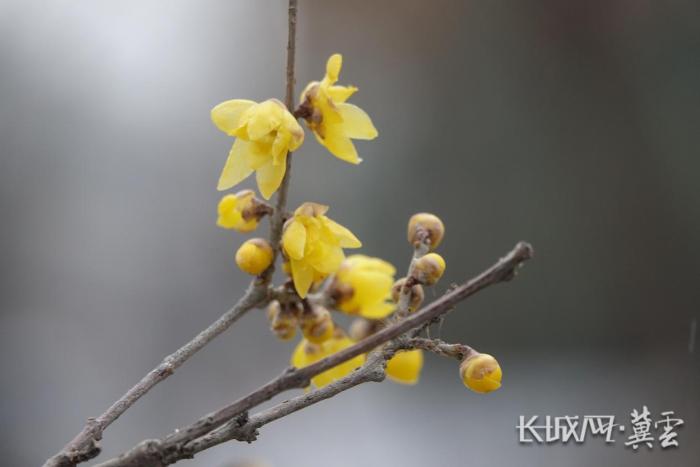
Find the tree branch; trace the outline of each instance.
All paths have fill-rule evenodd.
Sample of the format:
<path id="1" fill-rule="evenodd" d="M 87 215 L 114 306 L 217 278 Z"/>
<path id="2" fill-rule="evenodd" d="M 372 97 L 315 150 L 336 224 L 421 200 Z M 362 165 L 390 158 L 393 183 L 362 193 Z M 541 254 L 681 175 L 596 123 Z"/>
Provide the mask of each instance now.
<path id="1" fill-rule="evenodd" d="M 58 453 L 46 461 L 44 467 L 65 467 L 72 466 L 95 457 L 100 453 L 99 441 L 104 430 L 121 415 L 156 385 L 174 373 L 176 369 L 186 362 L 189 358 L 236 322 L 242 315 L 266 299 L 267 295 L 267 284 L 254 282 L 250 285 L 243 297 L 230 309 L 218 319 L 194 338 L 175 352 L 168 356 L 108 408 L 105 412 L 96 418 L 90 418 L 81 432 Z"/>
<path id="2" fill-rule="evenodd" d="M 400 344 L 396 343 L 385 346 L 381 352 L 373 352 L 364 364 L 349 375 L 322 388 L 290 399 L 258 413 L 250 417 L 239 417 L 228 422 L 219 428 L 185 445 L 183 451 L 189 457 L 207 449 L 231 440 L 245 441 L 249 443 L 257 439 L 259 428 L 267 424 L 322 401 L 361 384 L 368 382 L 380 382 L 384 380 L 386 375 L 386 363 L 394 354 L 396 350 L 421 349 L 446 357 L 454 358 L 461 362 L 469 353 L 475 352 L 471 347 L 461 344 L 450 344 L 438 339 L 412 338 Z M 177 459 L 170 459 L 171 463 Z"/>
<path id="3" fill-rule="evenodd" d="M 130 466 L 163 466 L 194 454 L 189 450 L 188 444 L 229 422 L 238 419 L 250 409 L 289 389 L 303 388 L 309 385 L 311 378 L 350 359 L 370 351 L 392 340 L 400 337 L 407 332 L 444 315 L 453 309 L 456 304 L 489 286 L 512 279 L 521 264 L 532 257 L 533 251 L 529 244 L 520 242 L 505 256 L 492 266 L 474 278 L 451 290 L 435 301 L 418 311 L 351 346 L 303 368 L 289 368 L 276 378 L 244 397 L 211 413 L 188 426 L 179 429 L 160 440 L 146 440 L 118 458 L 105 463 L 101 467 Z"/>
<path id="4" fill-rule="evenodd" d="M 386 362 L 393 356 L 395 348 L 391 347 L 372 354 L 363 365 L 347 376 L 321 388 L 285 401 L 251 416 L 247 421 L 238 419 L 232 421 L 202 437 L 185 445 L 184 449 L 190 456 L 230 440 L 235 440 L 251 442 L 257 438 L 257 430 L 267 424 L 301 410 L 361 384 L 369 382 L 380 382 L 384 380 L 386 375 L 385 370 Z"/>
<path id="5" fill-rule="evenodd" d="M 43 467 L 70 467 L 95 457 L 100 454 L 99 442 L 105 429 L 136 402 L 156 385 L 168 377 L 192 356 L 232 325 L 249 310 L 264 303 L 268 299 L 268 288 L 274 273 L 274 264 L 279 251 L 286 211 L 287 196 L 291 169 L 291 152 L 286 159 L 286 172 L 277 194 L 276 205 L 270 219 L 270 229 L 269 238 L 274 252 L 272 264 L 262 275 L 251 282 L 246 292 L 233 307 L 189 342 L 167 357 L 115 402 L 102 414 L 96 418 L 89 418 L 81 432 L 58 453 L 47 460 Z M 291 112 L 294 105 L 296 15 L 297 17 L 297 0 L 289 0 L 287 60 L 286 73 L 285 103 Z"/>

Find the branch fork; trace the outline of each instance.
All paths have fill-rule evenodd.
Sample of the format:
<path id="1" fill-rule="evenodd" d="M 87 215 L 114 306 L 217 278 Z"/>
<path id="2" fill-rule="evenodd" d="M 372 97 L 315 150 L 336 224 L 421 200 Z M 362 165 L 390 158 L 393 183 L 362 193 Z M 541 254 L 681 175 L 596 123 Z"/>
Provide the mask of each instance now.
<path id="1" fill-rule="evenodd" d="M 415 246 L 413 257 L 393 316 L 371 335 L 351 346 L 303 368 L 291 368 L 249 394 L 160 439 L 145 440 L 118 457 L 102 463 L 100 467 L 151 466 L 162 467 L 193 456 L 201 451 L 230 440 L 253 442 L 262 426 L 366 382 L 379 382 L 385 379 L 387 362 L 399 350 L 422 349 L 444 356 L 460 359 L 467 357 L 474 350 L 462 344 L 450 344 L 437 340 L 417 337 L 421 331 L 453 309 L 458 303 L 488 286 L 512 279 L 520 265 L 532 257 L 532 247 L 522 242 L 495 264 L 474 278 L 451 290 L 419 311 L 409 313 L 414 268 L 417 260 L 430 251 L 430 241 L 423 232 Z M 245 293 L 231 309 L 175 352 L 168 356 L 99 416 L 89 418 L 80 433 L 59 452 L 47 460 L 43 467 L 73 467 L 100 454 L 99 444 L 105 429 L 156 385 L 170 376 L 193 355 L 230 327 L 251 309 L 264 306 L 272 300 L 291 300 L 288 288 L 271 286 L 275 261 L 281 251 L 281 240 L 284 223 L 289 214 L 286 209 L 291 169 L 291 151 L 286 159 L 286 172 L 278 191 L 275 205 L 261 204 L 253 215 L 264 214 L 270 218 L 269 242 L 273 250 L 272 265 L 250 283 Z M 312 378 L 361 354 L 368 354 L 365 363 L 347 376 L 319 389 L 298 396 L 251 415 L 249 411 L 285 391 L 308 387 Z M 285 103 L 290 112 L 294 107 L 294 70 L 297 0 L 289 0 L 288 36 Z M 318 294 L 308 296 L 310 304 L 327 304 L 334 300 L 322 289 Z M 293 114 L 298 118 L 309 118 L 303 103 Z"/>

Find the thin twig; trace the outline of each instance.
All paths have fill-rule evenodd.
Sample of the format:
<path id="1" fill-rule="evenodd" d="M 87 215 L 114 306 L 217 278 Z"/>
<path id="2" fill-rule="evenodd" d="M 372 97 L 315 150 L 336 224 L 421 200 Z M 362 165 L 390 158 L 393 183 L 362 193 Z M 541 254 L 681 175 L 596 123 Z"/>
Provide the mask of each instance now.
<path id="1" fill-rule="evenodd" d="M 144 465 L 162 466 L 174 461 L 191 455 L 187 448 L 188 444 L 227 423 L 238 418 L 252 408 L 289 389 L 302 388 L 309 385 L 311 378 L 359 355 L 369 352 L 383 344 L 401 336 L 408 331 L 447 313 L 459 302 L 491 285 L 512 279 L 521 264 L 532 257 L 533 251 L 529 244 L 520 242 L 504 257 L 495 264 L 474 278 L 448 292 L 440 298 L 418 311 L 351 346 L 303 368 L 289 368 L 279 376 L 246 396 L 209 414 L 190 425 L 179 429 L 160 440 L 146 440 L 118 458 L 101 465 L 105 467 Z"/>
<path id="2" fill-rule="evenodd" d="M 156 385 L 171 375 L 179 367 L 198 351 L 227 329 L 248 311 L 264 301 L 267 295 L 267 284 L 252 282 L 243 297 L 230 309 L 218 319 L 189 342 L 172 354 L 168 356 L 97 418 L 90 418 L 81 432 L 57 454 L 46 461 L 44 467 L 66 467 L 75 465 L 95 457 L 101 452 L 98 443 L 104 430 L 137 401 Z"/>
<path id="3" fill-rule="evenodd" d="M 287 196 L 291 171 L 291 152 L 286 159 L 286 171 L 277 194 L 276 204 L 270 220 L 270 243 L 273 247 L 274 257 L 271 266 L 259 277 L 252 281 L 243 297 L 229 310 L 207 328 L 198 334 L 195 338 L 167 357 L 115 402 L 102 414 L 96 418 L 89 418 L 81 432 L 58 453 L 46 461 L 43 467 L 70 467 L 95 457 L 100 453 L 99 441 L 104 430 L 122 414 L 157 384 L 166 378 L 198 351 L 227 329 L 249 310 L 262 304 L 268 297 L 268 287 L 274 273 L 274 263 L 279 251 L 286 211 Z M 294 105 L 294 95 L 295 73 L 294 69 L 297 4 L 297 0 L 289 0 L 287 60 L 286 73 L 285 103 L 291 112 Z"/>
<path id="4" fill-rule="evenodd" d="M 400 290 L 397 307 L 391 318 L 394 320 L 399 320 L 404 318 L 409 313 L 409 309 L 412 296 L 412 291 L 415 284 L 413 283 L 414 279 L 413 277 L 416 264 L 421 257 L 428 253 L 430 246 L 428 238 L 426 235 L 421 235 L 414 245 L 414 253 L 409 266 L 406 278 Z"/>
<path id="5" fill-rule="evenodd" d="M 471 347 L 463 344 L 450 344 L 439 339 L 421 338 L 416 337 L 406 340 L 401 347 L 404 349 L 420 349 L 428 351 L 444 357 L 454 358 L 460 361 L 464 360 L 466 357 L 475 352 Z"/>
<path id="6" fill-rule="evenodd" d="M 394 353 L 394 348 L 386 348 L 381 352 L 373 353 L 362 366 L 343 378 L 318 389 L 282 402 L 270 408 L 257 413 L 241 423 L 243 420 L 235 420 L 186 445 L 184 450 L 192 455 L 230 440 L 235 440 L 251 442 L 257 438 L 257 430 L 267 424 L 334 396 L 340 393 L 364 383 L 371 382 L 381 382 L 386 378 L 385 365 Z"/>
<path id="7" fill-rule="evenodd" d="M 463 344 L 450 344 L 438 339 L 414 338 L 401 343 L 385 346 L 382 351 L 373 353 L 362 366 L 343 378 L 318 389 L 283 402 L 249 417 L 239 418 L 230 421 L 221 427 L 185 445 L 183 451 L 189 456 L 193 456 L 197 453 L 231 440 L 245 441 L 249 443 L 257 439 L 258 431 L 262 426 L 334 396 L 342 392 L 367 382 L 380 382 L 384 380 L 386 375 L 385 369 L 386 363 L 394 354 L 396 350 L 421 349 L 446 357 L 454 358 L 461 361 L 471 353 L 476 352 L 470 347 Z"/>

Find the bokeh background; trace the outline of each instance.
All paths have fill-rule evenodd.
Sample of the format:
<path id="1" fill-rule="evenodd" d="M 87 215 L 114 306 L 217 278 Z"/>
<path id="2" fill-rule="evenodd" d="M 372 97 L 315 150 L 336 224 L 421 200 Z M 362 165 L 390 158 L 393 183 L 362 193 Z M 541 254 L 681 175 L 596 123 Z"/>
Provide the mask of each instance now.
<path id="1" fill-rule="evenodd" d="M 537 254 L 514 282 L 490 289 L 459 306 L 439 332 L 444 339 L 467 343 L 499 357 L 505 373 L 503 389 L 486 397 L 468 392 L 458 380 L 456 362 L 429 356 L 419 385 L 368 384 L 263 428 L 255 444 L 228 443 L 181 465 L 223 467 L 254 460 L 276 467 L 424 465 L 618 466 L 699 465 L 700 365 L 692 331 L 699 305 L 700 171 L 700 4 L 693 1 L 423 1 L 412 0 L 332 2 L 300 0 L 297 91 L 309 80 L 321 78 L 327 56 L 342 51 L 346 62 L 340 81 L 361 87 L 353 102 L 368 110 L 381 134 L 375 142 L 357 144 L 365 162 L 355 168 L 333 158 L 311 138 L 294 158 L 291 203 L 313 200 L 331 204 L 330 215 L 364 239 L 365 253 L 385 257 L 403 270 L 410 258 L 404 226 L 411 213 L 427 209 L 441 215 L 448 229 L 442 252 L 448 260 L 447 277 L 432 295 L 479 272 L 520 240 L 531 241 Z M 287 4 L 283 1 L 69 1 L 1 0 L 0 15 L 0 452 L 7 467 L 38 465 L 164 357 L 218 317 L 241 294 L 247 281 L 232 260 L 242 236 L 215 227 L 216 181 L 232 141 L 210 124 L 209 109 L 224 99 L 283 97 Z M 254 311 L 199 354 L 112 425 L 105 434 L 103 460 L 144 438 L 162 435 L 258 387 L 285 367 L 293 345 L 272 338 L 262 311 Z M 628 424 L 630 411 L 646 404 L 654 415 L 669 409 L 685 420 L 678 449 L 631 452 L 620 436 L 612 446 L 595 437 L 580 445 L 521 446 L 517 441 L 517 416 L 611 414 Z"/>

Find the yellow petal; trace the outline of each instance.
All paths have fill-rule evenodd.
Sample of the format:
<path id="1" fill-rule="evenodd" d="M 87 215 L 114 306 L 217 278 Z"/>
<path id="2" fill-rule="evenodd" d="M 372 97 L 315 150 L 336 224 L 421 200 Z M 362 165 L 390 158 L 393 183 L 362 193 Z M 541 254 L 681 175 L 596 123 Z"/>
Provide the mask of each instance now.
<path id="1" fill-rule="evenodd" d="M 284 113 L 283 125 L 280 127 L 280 131 L 284 130 L 290 134 L 290 138 L 287 149 L 290 151 L 294 151 L 300 147 L 304 140 L 304 132 L 301 126 L 294 116 L 286 110 Z"/>
<path id="2" fill-rule="evenodd" d="M 361 161 L 353 144 L 349 137 L 346 136 L 338 131 L 335 127 L 332 131 L 328 129 L 324 138 L 317 137 L 320 143 L 326 147 L 333 155 L 344 161 L 354 164 L 359 164 Z"/>
<path id="3" fill-rule="evenodd" d="M 283 179 L 286 169 L 286 156 L 284 156 L 279 164 L 274 164 L 273 160 L 257 169 L 256 173 L 256 177 L 259 189 L 265 199 L 269 199 L 272 195 L 279 187 Z"/>
<path id="4" fill-rule="evenodd" d="M 396 306 L 394 303 L 387 302 L 383 302 L 372 305 L 360 308 L 360 315 L 366 318 L 371 319 L 382 319 L 388 316 L 395 310 Z"/>
<path id="5" fill-rule="evenodd" d="M 302 368 L 309 364 L 307 355 L 305 351 L 305 348 L 308 343 L 307 339 L 302 339 L 297 345 L 294 350 L 292 354 L 291 361 L 292 366 L 298 368 Z"/>
<path id="6" fill-rule="evenodd" d="M 342 248 L 335 246 L 320 243 L 315 245 L 311 253 L 306 255 L 305 260 L 317 271 L 323 275 L 331 274 L 337 271 L 344 259 L 344 254 Z"/>
<path id="7" fill-rule="evenodd" d="M 343 103 L 356 92 L 358 88 L 354 86 L 340 86 L 336 85 L 334 86 L 330 86 L 327 90 L 328 95 L 332 101 L 336 104 Z"/>
<path id="8" fill-rule="evenodd" d="M 389 297 L 393 284 L 393 277 L 374 271 L 359 271 L 352 275 L 350 281 L 358 296 L 357 298 L 360 304 L 372 304 L 381 302 Z"/>
<path id="9" fill-rule="evenodd" d="M 256 140 L 260 139 L 279 127 L 282 120 L 283 110 L 278 103 L 271 99 L 258 104 L 247 123 L 247 131 L 248 135 L 251 140 Z"/>
<path id="10" fill-rule="evenodd" d="M 338 240 L 341 247 L 346 248 L 358 248 L 362 246 L 361 242 L 350 230 L 334 221 L 330 219 L 326 218 L 324 223 Z"/>
<path id="11" fill-rule="evenodd" d="M 418 381 L 423 364 L 423 355 L 421 350 L 402 351 L 397 353 L 388 361 L 386 369 L 387 376 L 394 381 L 404 384 L 416 384 Z"/>
<path id="12" fill-rule="evenodd" d="M 313 202 L 303 202 L 295 211 L 295 215 L 307 216 L 311 217 L 322 216 L 329 210 L 329 206 Z"/>
<path id="13" fill-rule="evenodd" d="M 301 298 L 305 298 L 313 281 L 314 275 L 313 269 L 304 261 L 290 259 L 293 281 L 298 294 Z"/>
<path id="14" fill-rule="evenodd" d="M 359 139 L 370 140 L 376 138 L 378 133 L 367 113 L 355 105 L 346 103 L 338 103 L 337 108 L 343 120 L 342 125 L 343 133 L 348 137 L 354 139 Z"/>
<path id="15" fill-rule="evenodd" d="M 280 159 L 287 154 L 291 142 L 292 136 L 290 132 L 286 129 L 280 128 L 273 143 L 271 147 L 271 152 L 275 163 L 279 163 Z"/>
<path id="16" fill-rule="evenodd" d="M 325 80 L 330 84 L 334 84 L 338 80 L 342 65 L 342 55 L 336 53 L 331 56 L 328 60 L 326 66 L 326 73 Z"/>
<path id="17" fill-rule="evenodd" d="M 211 111 L 211 117 L 214 124 L 222 131 L 233 137 L 241 122 L 241 115 L 252 106 L 256 104 L 254 101 L 239 99 L 234 99 L 223 102 L 214 107 Z"/>
<path id="18" fill-rule="evenodd" d="M 231 149 L 228 157 L 219 179 L 217 189 L 221 191 L 231 188 L 249 176 L 253 170 L 247 163 L 246 158 L 246 154 L 251 148 L 249 143 L 240 139 L 236 139 Z"/>
<path id="19" fill-rule="evenodd" d="M 297 220 L 292 220 L 285 229 L 282 239 L 283 247 L 288 257 L 292 259 L 299 260 L 303 258 L 306 241 L 306 230 L 302 223 Z"/>

